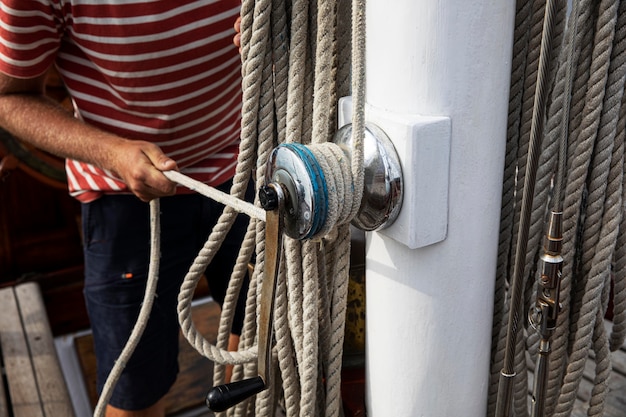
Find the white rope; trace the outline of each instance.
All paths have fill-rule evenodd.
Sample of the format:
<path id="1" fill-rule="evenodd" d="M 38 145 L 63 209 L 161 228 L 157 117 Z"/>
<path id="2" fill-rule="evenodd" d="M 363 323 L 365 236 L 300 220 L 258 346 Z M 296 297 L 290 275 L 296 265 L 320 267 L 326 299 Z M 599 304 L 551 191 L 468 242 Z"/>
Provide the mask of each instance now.
<path id="1" fill-rule="evenodd" d="M 246 214 L 250 217 L 258 220 L 265 221 L 266 217 L 266 212 L 261 208 L 240 199 L 236 198 L 213 187 L 207 185 L 183 174 L 177 171 L 166 171 L 162 173 L 172 181 L 184 186 L 189 189 L 220 203 L 228 206 L 240 213 Z"/>
<path id="2" fill-rule="evenodd" d="M 93 416 L 100 417 L 104 416 L 107 405 L 113 393 L 115 387 L 125 367 L 136 348 L 146 327 L 152 308 L 156 292 L 159 275 L 160 245 L 160 203 L 159 199 L 155 199 L 150 202 L 150 220 L 151 228 L 150 259 L 146 289 L 137 322 L 124 348 L 115 363 L 106 380 L 101 394 L 99 398 Z"/>

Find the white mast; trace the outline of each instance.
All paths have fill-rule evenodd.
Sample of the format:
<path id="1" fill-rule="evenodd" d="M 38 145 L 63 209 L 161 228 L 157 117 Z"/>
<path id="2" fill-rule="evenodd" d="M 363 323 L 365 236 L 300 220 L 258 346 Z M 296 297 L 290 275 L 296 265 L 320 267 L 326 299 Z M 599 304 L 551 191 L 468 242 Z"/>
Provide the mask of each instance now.
<path id="1" fill-rule="evenodd" d="M 483 417 L 486 412 L 492 320 L 492 312 L 504 158 L 515 1 L 471 0 L 369 0 L 367 6 L 367 86 L 368 120 L 374 120 L 390 136 L 401 156 L 407 193 L 399 220 L 387 231 L 367 233 L 367 327 L 366 331 L 367 407 L 369 417 L 455 416 Z M 421 155 L 427 154 L 429 158 L 409 161 L 406 143 L 422 142 L 414 145 Z M 413 126 L 409 137 L 398 136 L 397 120 Z M 429 119 L 421 116 L 442 116 L 450 119 Z M 437 210 L 429 213 L 431 198 Z M 430 170 L 427 162 L 438 161 Z"/>

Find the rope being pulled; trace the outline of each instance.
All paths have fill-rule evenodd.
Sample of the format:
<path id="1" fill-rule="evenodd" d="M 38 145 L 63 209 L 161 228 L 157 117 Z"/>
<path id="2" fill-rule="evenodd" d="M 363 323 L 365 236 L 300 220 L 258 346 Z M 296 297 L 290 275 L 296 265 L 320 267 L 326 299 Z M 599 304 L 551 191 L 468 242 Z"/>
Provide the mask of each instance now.
<path id="1" fill-rule="evenodd" d="M 626 109 L 624 91 L 626 76 L 626 2 L 575 0 L 569 16 L 566 2 L 561 2 L 561 23 L 567 18 L 567 27 L 557 24 L 560 40 L 556 46 L 560 49 L 551 84 L 551 96 L 546 102 L 546 128 L 535 186 L 528 247 L 525 254 L 511 254 L 516 225 L 512 214 L 520 203 L 513 196 L 521 196 L 526 154 L 528 107 L 522 104 L 534 89 L 537 45 L 536 28 L 543 16 L 543 2 L 519 0 L 515 38 L 514 61 L 527 64 L 514 66 L 511 85 L 508 150 L 519 150 L 517 159 L 507 158 L 503 204 L 497 291 L 505 292 L 511 256 L 524 256 L 526 261 L 523 302 L 526 312 L 535 300 L 536 264 L 547 209 L 556 203 L 550 199 L 562 200 L 564 214 L 562 255 L 564 259 L 561 287 L 561 303 L 549 372 L 546 415 L 567 416 L 571 414 L 590 351 L 595 360 L 594 385 L 587 415 L 602 416 L 610 367 L 609 349 L 615 350 L 624 343 L 626 316 L 626 276 L 624 268 L 625 219 L 623 206 L 624 142 Z M 515 370 L 519 378 L 515 395 L 515 416 L 527 416 L 527 355 L 534 361 L 538 339 L 533 330 L 525 328 L 528 338 L 518 338 Z M 508 307 L 507 303 L 497 302 L 494 319 L 493 376 L 503 366 L 502 330 Z M 604 320 L 613 284 L 613 327 L 610 335 L 606 333 Z M 492 380 L 488 415 L 494 414 L 497 383 Z M 559 148 L 559 138 L 564 127 L 569 138 L 566 152 Z M 563 153 L 566 157 L 564 173 L 559 175 L 556 161 L 564 159 Z M 504 296 L 496 294 L 496 300 L 504 300 Z"/>
<path id="2" fill-rule="evenodd" d="M 169 179 L 181 185 L 206 197 L 230 207 L 239 213 L 247 214 L 251 218 L 258 220 L 265 221 L 266 217 L 265 211 L 259 207 L 245 201 L 241 200 L 196 180 L 177 171 L 166 171 L 162 173 Z"/>

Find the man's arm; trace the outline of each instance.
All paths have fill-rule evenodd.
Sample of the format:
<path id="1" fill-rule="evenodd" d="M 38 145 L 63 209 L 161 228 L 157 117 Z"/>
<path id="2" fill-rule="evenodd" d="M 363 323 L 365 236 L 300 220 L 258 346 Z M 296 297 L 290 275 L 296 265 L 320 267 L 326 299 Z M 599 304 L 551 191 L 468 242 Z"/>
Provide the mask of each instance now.
<path id="1" fill-rule="evenodd" d="M 175 185 L 160 172 L 177 168 L 175 161 L 166 156 L 157 145 L 144 141 L 129 140 L 106 132 L 89 125 L 75 118 L 53 100 L 45 96 L 45 75 L 30 79 L 18 79 L 0 73 L 0 126 L 18 138 L 38 148 L 60 157 L 74 159 L 92 164 L 100 168 L 110 170 L 121 178 L 133 193 L 145 202 L 154 198 L 171 195 L 175 192 Z"/>

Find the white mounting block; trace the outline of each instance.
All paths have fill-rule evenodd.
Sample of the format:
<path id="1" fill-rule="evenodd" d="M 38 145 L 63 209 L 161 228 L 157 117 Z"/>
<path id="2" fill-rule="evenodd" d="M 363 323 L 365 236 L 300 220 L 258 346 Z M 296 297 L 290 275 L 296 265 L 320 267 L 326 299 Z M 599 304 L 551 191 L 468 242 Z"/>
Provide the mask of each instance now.
<path id="1" fill-rule="evenodd" d="M 403 172 L 404 190 L 403 202 L 398 217 L 394 223 L 378 232 L 396 240 L 411 249 L 427 246 L 444 240 L 447 234 L 451 133 L 451 118 L 442 116 L 402 115 L 366 105 L 365 116 L 366 120 L 380 127 L 391 140 L 398 154 Z M 339 127 L 351 122 L 352 108 L 352 97 L 344 97 L 339 100 Z"/>

